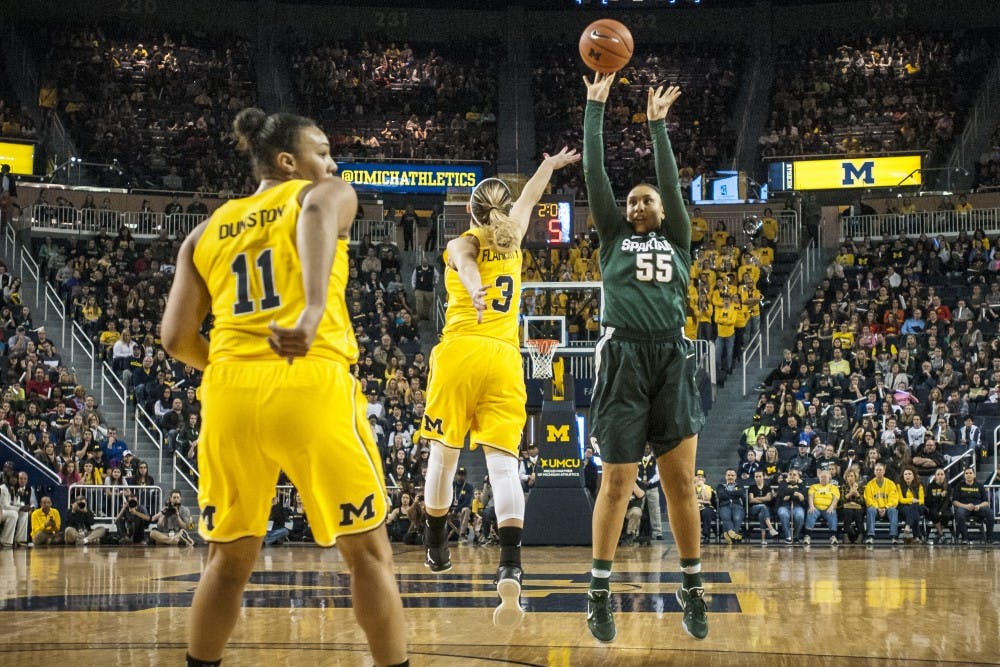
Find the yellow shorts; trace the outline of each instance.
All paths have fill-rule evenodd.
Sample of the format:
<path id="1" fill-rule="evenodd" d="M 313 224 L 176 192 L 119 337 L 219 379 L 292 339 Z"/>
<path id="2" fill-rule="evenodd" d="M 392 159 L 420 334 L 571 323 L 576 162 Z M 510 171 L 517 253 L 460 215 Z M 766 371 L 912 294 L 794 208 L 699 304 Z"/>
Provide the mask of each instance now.
<path id="1" fill-rule="evenodd" d="M 388 510 L 380 455 L 365 414 L 365 403 L 358 384 L 345 363 L 319 359 L 298 359 L 291 366 L 285 361 L 231 361 L 209 364 L 201 386 L 203 424 L 198 448 L 200 521 L 199 532 L 207 541 L 228 542 L 244 537 L 265 535 L 279 470 L 286 472 L 300 495 L 316 543 L 331 547 L 339 536 L 365 532 L 382 525 Z"/>
<path id="2" fill-rule="evenodd" d="M 516 346 L 492 338 L 470 335 L 462 335 L 444 339 L 432 350 L 429 363 L 428 396 L 421 436 L 453 448 L 462 448 L 467 434 L 471 432 L 470 440 L 473 448 L 479 445 L 486 445 L 517 455 L 522 433 L 526 420 L 526 395 L 521 356 Z"/>

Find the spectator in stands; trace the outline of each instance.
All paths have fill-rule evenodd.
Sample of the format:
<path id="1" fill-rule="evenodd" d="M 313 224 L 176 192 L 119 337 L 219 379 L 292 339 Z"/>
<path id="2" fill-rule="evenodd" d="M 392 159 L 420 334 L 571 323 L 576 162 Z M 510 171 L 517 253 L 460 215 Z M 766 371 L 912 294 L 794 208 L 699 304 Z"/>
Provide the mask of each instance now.
<path id="1" fill-rule="evenodd" d="M 137 465 L 135 477 L 131 481 L 133 486 L 155 486 L 155 479 L 149 474 L 147 462 L 139 461 Z"/>
<path id="2" fill-rule="evenodd" d="M 372 357 L 375 363 L 378 364 L 384 368 L 388 367 L 390 358 L 395 358 L 401 367 L 406 364 L 406 356 L 398 346 L 394 345 L 393 341 L 390 335 L 386 334 L 380 338 L 380 346 L 375 349 L 372 353 Z"/>
<path id="3" fill-rule="evenodd" d="M 905 467 L 900 475 L 899 488 L 900 499 L 899 504 L 904 526 L 902 534 L 904 542 L 908 543 L 915 539 L 920 542 L 924 541 L 923 526 L 923 519 L 925 511 L 925 494 L 923 485 L 914 467 Z"/>
<path id="4" fill-rule="evenodd" d="M 458 467 L 453 483 L 453 499 L 449 514 L 449 521 L 458 525 L 458 540 L 474 541 L 474 535 L 469 533 L 473 492 L 472 486 L 466 480 L 466 471 L 465 467 Z"/>
<path id="5" fill-rule="evenodd" d="M 966 415 L 964 419 L 964 424 L 959 431 L 957 443 L 969 450 L 973 450 L 978 451 L 982 449 L 981 444 L 981 430 L 979 426 L 975 425 L 972 415 Z"/>
<path id="6" fill-rule="evenodd" d="M 63 542 L 61 517 L 59 511 L 52 507 L 51 497 L 43 496 L 40 500 L 40 506 L 31 515 L 31 529 L 32 541 L 36 547 L 51 544 L 59 544 Z"/>
<path id="7" fill-rule="evenodd" d="M 12 485 L 8 485 L 12 504 L 18 506 L 17 526 L 15 530 L 15 545 L 22 546 L 27 544 L 30 536 L 29 529 L 31 525 L 31 515 L 36 505 L 35 491 L 29 484 L 28 473 L 21 471 L 17 473 L 16 480 Z"/>
<path id="8" fill-rule="evenodd" d="M 148 354 L 143 358 L 141 368 L 133 371 L 131 377 L 131 390 L 133 398 L 138 405 L 144 405 L 148 399 L 151 387 L 155 386 L 156 380 L 155 372 L 153 369 L 153 356 Z"/>
<path id="9" fill-rule="evenodd" d="M 62 464 L 59 473 L 60 482 L 62 486 L 70 487 L 81 482 L 80 481 L 81 477 L 77 469 L 77 465 L 75 461 L 71 460 Z M 50 442 L 48 446 L 54 447 Z M 90 464 L 92 469 L 94 464 Z"/>
<path id="10" fill-rule="evenodd" d="M 789 469 L 783 477 L 785 478 L 779 485 L 776 499 L 777 507 L 776 512 L 782 527 L 785 544 L 791 544 L 799 539 L 804 523 L 808 489 L 803 482 L 797 469 Z"/>
<path id="11" fill-rule="evenodd" d="M 899 493 L 897 485 L 885 475 L 886 471 L 886 464 L 879 462 L 874 465 L 874 476 L 865 486 L 864 497 L 867 510 L 867 534 L 865 544 L 874 544 L 875 524 L 877 519 L 887 518 L 890 523 L 890 539 L 892 544 L 896 544 L 898 540 L 898 515 Z"/>
<path id="12" fill-rule="evenodd" d="M 15 535 L 17 530 L 20 511 L 20 505 L 14 502 L 6 479 L 0 479 L 0 548 L 13 548 Z"/>
<path id="13" fill-rule="evenodd" d="M 718 514 L 722 523 L 723 536 L 728 544 L 741 541 L 743 537 L 743 525 L 746 513 L 744 502 L 745 491 L 737 482 L 737 474 L 735 469 L 730 468 L 725 471 L 725 481 L 717 486 L 715 494 Z"/>
<path id="14" fill-rule="evenodd" d="M 719 386 L 724 386 L 726 377 L 732 373 L 734 361 L 734 349 L 736 338 L 736 330 L 739 319 L 739 313 L 729 294 L 724 294 L 721 306 L 714 309 L 713 315 L 716 331 L 716 345 L 718 382 Z"/>
<path id="15" fill-rule="evenodd" d="M 111 360 L 112 366 L 115 370 L 120 372 L 126 368 L 131 360 L 138 345 L 132 338 L 131 332 L 128 328 L 124 328 L 121 332 L 120 337 L 113 344 L 111 350 Z M 113 325 L 117 329 L 117 323 L 113 320 L 108 322 L 109 328 Z"/>
<path id="16" fill-rule="evenodd" d="M 937 448 L 937 440 L 932 437 L 928 437 L 924 442 L 914 453 L 911 462 L 912 466 L 920 472 L 924 474 L 929 474 L 944 466 L 945 460 L 943 453 Z"/>
<path id="17" fill-rule="evenodd" d="M 637 482 L 640 488 L 645 492 L 642 498 L 642 509 L 648 512 L 650 527 L 650 534 L 652 539 L 662 539 L 662 522 L 659 491 L 660 485 L 659 473 L 651 447 L 647 444 L 644 450 L 643 458 L 639 462 Z"/>
<path id="18" fill-rule="evenodd" d="M 786 471 L 796 470 L 799 472 L 799 476 L 803 479 L 815 477 L 816 469 L 816 461 L 810 453 L 810 443 L 804 439 L 797 442 L 797 453 L 787 462 Z"/>
<path id="19" fill-rule="evenodd" d="M 154 408 L 160 420 L 160 426 L 166 436 L 171 455 L 175 451 L 177 436 L 180 430 L 187 422 L 187 416 L 184 409 L 183 400 L 179 397 L 171 398 L 173 392 L 168 388 L 163 391 L 165 399 L 169 401 L 170 409 L 165 412 L 160 412 L 163 408 L 162 401 L 158 401 L 156 409 Z"/>
<path id="20" fill-rule="evenodd" d="M 699 508 L 702 544 L 708 544 L 716 522 L 717 512 L 716 508 L 717 502 L 715 490 L 705 482 L 705 470 L 699 469 L 695 471 L 694 484 L 694 489 Z"/>
<path id="21" fill-rule="evenodd" d="M 0 224 L 6 224 L 10 222 L 11 218 L 11 212 L 16 204 L 17 194 L 16 179 L 12 172 L 10 164 L 4 162 L 0 167 Z"/>
<path id="22" fill-rule="evenodd" d="M 631 546 L 635 541 L 639 533 L 643 512 L 644 499 L 646 494 L 637 481 L 633 486 L 626 510 L 624 530 L 621 540 L 622 546 Z"/>
<path id="23" fill-rule="evenodd" d="M 818 482 L 810 486 L 808 490 L 808 508 L 805 521 L 805 535 L 803 540 L 806 545 L 810 545 L 812 532 L 818 520 L 822 517 L 825 521 L 830 531 L 830 545 L 837 545 L 837 507 L 841 497 L 841 493 L 839 487 L 831 482 L 831 474 L 828 469 L 824 468 L 818 471 Z"/>
<path id="24" fill-rule="evenodd" d="M 120 438 L 116 427 L 109 426 L 107 430 L 107 438 L 101 446 L 104 452 L 104 457 L 110 465 L 117 465 L 125 460 L 128 448 L 124 440 Z"/>
<path id="25" fill-rule="evenodd" d="M 951 524 L 953 513 L 953 506 L 951 497 L 952 491 L 947 479 L 945 472 L 941 467 L 935 471 L 933 478 L 927 485 L 925 493 L 927 516 L 928 521 L 934 526 L 937 542 L 944 545 L 950 538 L 944 534 L 944 528 Z M 933 545 L 935 541 L 935 535 L 928 535 L 928 544 Z"/>
<path id="26" fill-rule="evenodd" d="M 184 425 L 178 432 L 175 441 L 176 450 L 180 452 L 192 465 L 196 465 L 197 459 L 197 451 L 200 435 L 201 424 L 200 413 L 192 412 L 187 415 L 187 420 Z"/>
<path id="27" fill-rule="evenodd" d="M 762 529 L 762 542 L 768 538 L 764 535 L 763 530 L 767 530 L 767 536 L 774 537 L 778 535 L 778 531 L 774 527 L 771 521 L 771 510 L 775 495 L 774 490 L 767 480 L 763 470 L 756 470 L 753 475 L 753 483 L 748 487 L 749 513 L 750 519 L 758 521 Z"/>
<path id="28" fill-rule="evenodd" d="M 864 489 L 860 483 L 858 473 L 855 465 L 846 467 L 840 487 L 841 497 L 840 505 L 842 519 L 841 524 L 846 539 L 853 544 L 860 540 L 865 531 Z"/>
<path id="29" fill-rule="evenodd" d="M 411 279 L 411 286 L 414 292 L 416 305 L 413 315 L 418 320 L 429 320 L 434 302 L 434 291 L 439 278 L 437 269 L 429 264 L 428 253 L 422 253 L 420 264 L 414 270 Z"/>
<path id="30" fill-rule="evenodd" d="M 957 482 L 952 491 L 952 502 L 957 540 L 973 544 L 968 525 L 970 519 L 977 519 L 983 523 L 983 537 L 986 544 L 994 543 L 994 518 L 987 489 L 981 482 L 977 481 L 975 468 L 970 466 L 964 470 L 962 479 Z"/>

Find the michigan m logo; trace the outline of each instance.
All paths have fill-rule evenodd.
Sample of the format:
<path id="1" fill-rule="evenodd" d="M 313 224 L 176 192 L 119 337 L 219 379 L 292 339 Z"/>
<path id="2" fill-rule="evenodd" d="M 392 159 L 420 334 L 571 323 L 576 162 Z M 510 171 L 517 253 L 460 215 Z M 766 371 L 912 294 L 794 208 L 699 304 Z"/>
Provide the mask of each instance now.
<path id="1" fill-rule="evenodd" d="M 441 419 L 434 419 L 425 413 L 424 418 L 424 430 L 428 432 L 436 433 L 439 435 L 443 435 L 443 423 Z"/>
<path id="2" fill-rule="evenodd" d="M 344 503 L 339 506 L 342 512 L 342 518 L 340 522 L 340 526 L 350 526 L 354 525 L 355 519 L 368 520 L 375 516 L 374 503 L 375 493 L 368 495 L 364 500 L 359 508 L 351 503 Z"/>
<path id="3" fill-rule="evenodd" d="M 602 54 L 603 53 L 592 48 L 589 51 L 588 56 L 594 60 L 599 61 Z"/>
<path id="4" fill-rule="evenodd" d="M 846 161 L 842 163 L 844 174 L 842 185 L 847 186 L 855 185 L 856 180 L 860 180 L 866 184 L 874 186 L 875 180 L 873 173 L 873 169 L 875 165 L 875 161 L 866 161 L 862 163 L 860 167 L 855 167 L 850 161 Z"/>
<path id="5" fill-rule="evenodd" d="M 546 425 L 547 430 L 546 439 L 547 442 L 568 442 L 570 439 L 570 425 L 566 424 L 561 426 L 557 426 L 550 424 Z"/>

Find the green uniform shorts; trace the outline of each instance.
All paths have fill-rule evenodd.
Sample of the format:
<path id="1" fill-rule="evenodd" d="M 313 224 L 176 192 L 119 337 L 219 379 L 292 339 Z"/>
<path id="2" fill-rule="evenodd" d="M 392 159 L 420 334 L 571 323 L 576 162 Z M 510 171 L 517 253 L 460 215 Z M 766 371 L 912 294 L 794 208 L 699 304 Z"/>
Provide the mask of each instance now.
<path id="1" fill-rule="evenodd" d="M 695 381 L 697 365 L 694 342 L 679 334 L 644 334 L 608 327 L 596 346 L 595 359 L 596 378 L 590 409 L 590 431 L 598 446 L 602 460 L 612 463 L 633 463 L 641 460 L 647 441 L 657 457 L 675 448 L 684 438 L 697 434 L 705 422 Z"/>

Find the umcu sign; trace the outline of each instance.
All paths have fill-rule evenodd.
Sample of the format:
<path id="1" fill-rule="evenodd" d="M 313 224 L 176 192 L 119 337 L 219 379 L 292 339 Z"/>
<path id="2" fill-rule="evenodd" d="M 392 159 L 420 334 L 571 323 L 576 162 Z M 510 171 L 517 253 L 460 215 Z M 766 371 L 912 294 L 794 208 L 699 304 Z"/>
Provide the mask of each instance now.
<path id="1" fill-rule="evenodd" d="M 793 190 L 819 190 L 911 186 L 921 186 L 921 155 L 916 155 L 903 156 L 796 161 L 792 164 Z"/>

